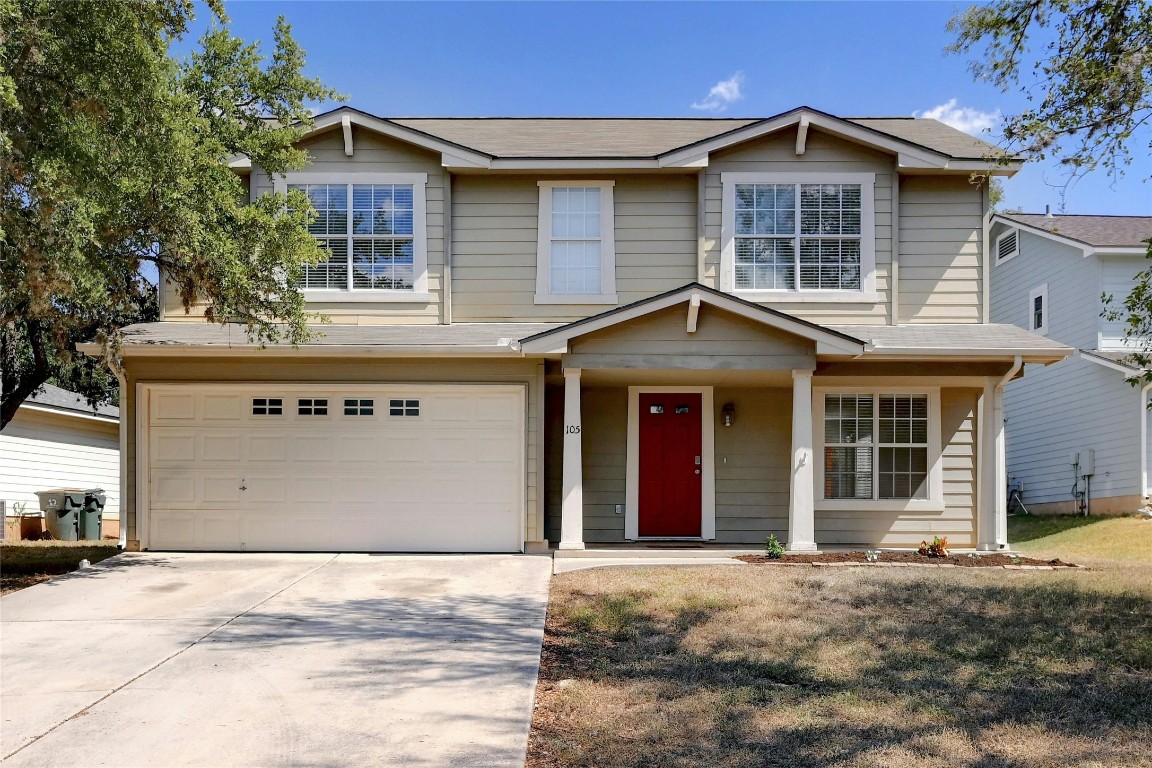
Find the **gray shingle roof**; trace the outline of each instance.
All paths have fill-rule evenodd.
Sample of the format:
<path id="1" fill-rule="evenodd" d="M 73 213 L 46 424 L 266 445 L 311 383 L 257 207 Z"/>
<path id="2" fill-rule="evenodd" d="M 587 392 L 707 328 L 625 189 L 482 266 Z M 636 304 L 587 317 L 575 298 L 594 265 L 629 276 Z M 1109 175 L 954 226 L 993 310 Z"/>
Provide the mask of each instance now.
<path id="1" fill-rule="evenodd" d="M 869 341 L 873 346 L 872 354 L 883 354 L 888 350 L 908 350 L 911 354 L 918 350 L 954 350 L 958 356 L 984 354 L 1008 355 L 1025 354 L 1051 355 L 1057 357 L 1070 355 L 1073 351 L 1070 347 L 1010 324 L 916 324 L 889 326 L 833 325 L 827 327 Z"/>
<path id="2" fill-rule="evenodd" d="M 1152 216 L 1061 215 L 1029 214 L 1001 214 L 1002 218 L 1059 235 L 1095 247 L 1139 247 L 1147 244 L 1143 241 L 1152 238 Z"/>
<path id="3" fill-rule="evenodd" d="M 554 118 L 463 117 L 459 118 L 386 118 L 391 122 L 495 157 L 514 158 L 649 158 L 773 118 Z M 932 119 L 904 117 L 844 118 L 849 122 L 894 138 L 921 146 L 955 159 L 982 159 L 998 150 L 994 146 Z"/>
<path id="4" fill-rule="evenodd" d="M 557 327 L 557 323 L 475 323 L 448 325 L 344 325 L 336 324 L 311 326 L 319 336 L 307 345 L 320 347 L 339 346 L 423 346 L 451 348 L 456 347 L 489 347 L 495 350 L 508 347 L 508 342 Z M 158 345 L 174 345 L 240 347 L 254 347 L 258 345 L 250 341 L 242 325 L 201 322 L 156 322 L 129 326 L 123 329 L 125 346 Z"/>
<path id="5" fill-rule="evenodd" d="M 38 391 L 28 398 L 27 402 L 59 410 L 90 414 L 94 414 L 119 419 L 118 407 L 106 404 L 100 405 L 94 410 L 83 396 L 74 392 L 46 383 Z"/>

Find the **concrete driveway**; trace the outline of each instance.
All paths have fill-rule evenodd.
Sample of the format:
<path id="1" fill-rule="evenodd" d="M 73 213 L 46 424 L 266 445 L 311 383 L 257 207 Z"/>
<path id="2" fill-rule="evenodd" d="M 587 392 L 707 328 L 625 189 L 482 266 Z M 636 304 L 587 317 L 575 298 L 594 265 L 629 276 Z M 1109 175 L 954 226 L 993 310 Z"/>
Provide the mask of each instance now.
<path id="1" fill-rule="evenodd" d="M 299 766 L 520 766 L 524 762 L 545 616 L 551 559 L 537 556 L 448 556 L 152 554 L 134 553 L 0 598 L 0 754 L 4 766 Z"/>

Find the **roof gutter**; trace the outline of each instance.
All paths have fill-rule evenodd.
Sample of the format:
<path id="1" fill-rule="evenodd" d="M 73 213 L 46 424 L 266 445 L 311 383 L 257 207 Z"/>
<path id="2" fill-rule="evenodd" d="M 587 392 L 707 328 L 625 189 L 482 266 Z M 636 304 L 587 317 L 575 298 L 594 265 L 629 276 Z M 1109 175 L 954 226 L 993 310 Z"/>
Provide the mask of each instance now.
<path id="1" fill-rule="evenodd" d="M 260 347 L 255 345 L 229 346 L 222 344 L 193 344 L 163 343 L 125 344 L 120 351 L 123 358 L 163 357 L 246 357 L 258 354 L 273 357 L 346 357 L 350 356 L 383 357 L 499 357 L 520 356 L 511 339 L 501 339 L 498 345 L 334 345 L 290 347 Z M 89 355 L 100 355 L 100 345 L 87 343 L 76 346 L 78 350 Z"/>

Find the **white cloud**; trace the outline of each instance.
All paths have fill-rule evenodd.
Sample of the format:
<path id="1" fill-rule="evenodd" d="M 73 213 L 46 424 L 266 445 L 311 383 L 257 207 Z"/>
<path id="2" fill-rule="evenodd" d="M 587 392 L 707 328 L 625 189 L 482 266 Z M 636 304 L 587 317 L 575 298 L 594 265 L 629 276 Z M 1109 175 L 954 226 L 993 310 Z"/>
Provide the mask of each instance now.
<path id="1" fill-rule="evenodd" d="M 691 107 L 696 110 L 713 111 L 723 111 L 732 103 L 744 97 L 740 90 L 745 78 L 742 72 L 738 71 L 730 78 L 716 83 L 710 90 L 706 98 L 701 101 L 692 103 Z"/>
<path id="2" fill-rule="evenodd" d="M 969 134 L 976 135 L 987 132 L 999 124 L 1001 117 L 1001 113 L 999 109 L 993 112 L 984 112 L 974 108 L 957 106 L 957 99 L 953 98 L 943 104 L 922 112 L 913 112 L 914 117 L 935 119 L 957 129 Z"/>

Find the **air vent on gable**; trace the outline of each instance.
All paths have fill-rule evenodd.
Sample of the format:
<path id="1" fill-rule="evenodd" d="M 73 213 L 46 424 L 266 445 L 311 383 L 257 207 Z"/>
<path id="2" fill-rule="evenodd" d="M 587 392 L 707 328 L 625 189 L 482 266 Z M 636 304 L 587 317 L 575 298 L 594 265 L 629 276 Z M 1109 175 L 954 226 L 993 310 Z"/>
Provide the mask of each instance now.
<path id="1" fill-rule="evenodd" d="M 1011 230 L 1000 237 L 997 241 L 996 247 L 997 255 L 997 261 L 1003 261 L 1017 254 L 1018 250 L 1018 238 L 1019 234 L 1018 230 Z"/>

